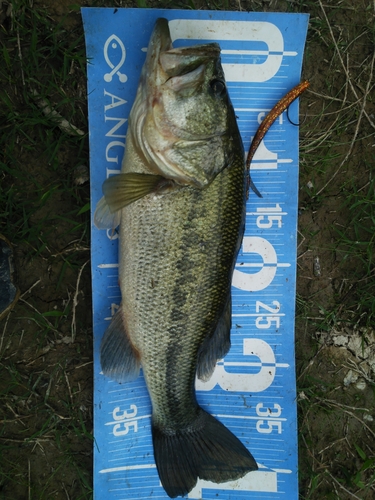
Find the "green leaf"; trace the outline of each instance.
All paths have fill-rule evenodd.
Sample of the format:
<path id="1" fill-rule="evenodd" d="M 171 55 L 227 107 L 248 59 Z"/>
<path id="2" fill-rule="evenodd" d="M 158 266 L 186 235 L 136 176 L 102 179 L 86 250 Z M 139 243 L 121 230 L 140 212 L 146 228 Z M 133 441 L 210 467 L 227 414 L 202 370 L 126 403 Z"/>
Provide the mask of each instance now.
<path id="1" fill-rule="evenodd" d="M 356 448 L 357 452 L 362 459 L 365 460 L 367 459 L 365 452 L 361 449 L 358 445 L 354 444 L 355 448 Z"/>
<path id="2" fill-rule="evenodd" d="M 48 311 L 41 314 L 42 316 L 47 317 L 60 317 L 64 315 L 64 313 L 65 312 L 56 310 L 54 311 Z"/>
<path id="3" fill-rule="evenodd" d="M 79 211 L 77 215 L 80 215 L 90 210 L 90 202 L 89 202 L 85 204 Z"/>

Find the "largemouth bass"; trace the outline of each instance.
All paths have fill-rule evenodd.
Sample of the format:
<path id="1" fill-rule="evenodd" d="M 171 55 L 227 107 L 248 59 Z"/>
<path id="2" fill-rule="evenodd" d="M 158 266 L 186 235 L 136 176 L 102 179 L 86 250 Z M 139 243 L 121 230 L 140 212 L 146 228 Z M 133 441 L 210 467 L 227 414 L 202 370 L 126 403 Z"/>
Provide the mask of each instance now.
<path id="1" fill-rule="evenodd" d="M 135 101 L 130 114 L 125 153 L 121 173 L 106 180 L 103 185 L 104 196 L 97 206 L 94 223 L 100 228 L 120 227 L 119 279 L 123 301 L 105 333 L 101 346 L 101 362 L 103 373 L 119 382 L 134 381 L 142 367 L 152 404 L 152 432 L 155 461 L 161 482 L 167 494 L 172 498 L 185 495 L 195 486 L 198 478 L 218 483 L 237 479 L 257 468 L 256 462 L 245 446 L 222 424 L 198 405 L 194 385 L 196 375 L 203 380 L 209 379 L 217 361 L 228 352 L 230 345 L 231 311 L 231 282 L 235 259 L 241 243 L 244 226 L 246 185 L 243 147 L 232 106 L 230 102 L 220 61 L 220 46 L 214 43 L 173 49 L 167 19 L 158 19 L 151 37 Z"/>

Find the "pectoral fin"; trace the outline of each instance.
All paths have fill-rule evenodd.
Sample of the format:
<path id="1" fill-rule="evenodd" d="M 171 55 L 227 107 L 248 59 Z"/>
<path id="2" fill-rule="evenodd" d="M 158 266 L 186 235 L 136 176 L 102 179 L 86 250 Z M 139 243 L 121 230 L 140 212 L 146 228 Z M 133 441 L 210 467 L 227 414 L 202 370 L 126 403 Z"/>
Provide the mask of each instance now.
<path id="1" fill-rule="evenodd" d="M 95 226 L 99 229 L 114 229 L 120 224 L 121 214 L 121 210 L 114 213 L 111 212 L 110 208 L 107 203 L 104 195 L 99 201 L 96 207 L 94 218 L 94 222 Z"/>
<path id="2" fill-rule="evenodd" d="M 123 173 L 110 177 L 104 182 L 102 188 L 104 196 L 98 203 L 94 216 L 94 222 L 98 229 L 109 229 L 117 227 L 120 222 L 121 214 L 120 210 L 125 207 L 151 193 L 155 192 L 160 192 L 172 186 L 173 181 L 164 178 L 163 176 L 137 173 Z"/>
<path id="3" fill-rule="evenodd" d="M 135 173 L 123 173 L 118 175 L 110 177 L 104 182 L 102 187 L 105 199 L 111 212 L 113 213 L 138 200 L 151 193 L 159 190 L 168 181 L 163 177 L 159 175 L 155 175 Z"/>

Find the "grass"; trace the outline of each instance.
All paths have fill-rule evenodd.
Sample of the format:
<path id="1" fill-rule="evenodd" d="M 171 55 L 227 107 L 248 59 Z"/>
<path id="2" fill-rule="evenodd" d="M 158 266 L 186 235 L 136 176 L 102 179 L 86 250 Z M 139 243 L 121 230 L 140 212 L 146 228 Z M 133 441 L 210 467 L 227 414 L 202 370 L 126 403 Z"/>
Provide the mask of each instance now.
<path id="1" fill-rule="evenodd" d="M 345 227 L 339 226 L 335 228 L 338 236 L 337 250 L 344 266 L 349 262 L 353 270 L 348 278 L 350 279 L 350 290 L 345 290 L 345 304 L 350 312 L 351 310 L 357 324 L 369 327 L 375 324 L 375 286 L 374 282 L 375 268 L 374 238 L 375 232 L 375 211 L 374 194 L 375 180 L 370 176 L 367 182 L 359 188 L 351 182 L 352 186 L 345 193 L 345 202 L 342 209 L 347 211 L 350 223 Z"/>
<path id="2" fill-rule="evenodd" d="M 9 499 L 91 498 L 91 425 L 92 383 L 90 379 L 76 379 L 82 364 L 91 362 L 91 317 L 82 315 L 86 300 L 90 304 L 89 274 L 79 282 L 80 272 L 88 258 L 89 242 L 89 186 L 77 179 L 76 168 L 88 164 L 85 73 L 86 64 L 83 35 L 78 14 L 71 14 L 57 23 L 49 11 L 21 0 L 2 4 L 0 47 L 4 63 L 0 68 L 1 89 L 0 94 L 0 232 L 13 242 L 21 297 L 16 307 L 14 321 L 10 316 L 2 323 L 0 333 L 0 401 L 2 428 L 0 436 L 0 498 Z M 63 127 L 62 118 L 77 128 Z"/>
<path id="3" fill-rule="evenodd" d="M 86 90 L 86 64 L 82 26 L 77 3 L 71 9 L 63 4 L 58 11 L 53 0 L 46 1 L 47 9 L 26 0 L 9 0 L 0 7 L 0 144 L 0 232 L 13 242 L 21 298 L 13 312 L 0 325 L 0 499 L 87 499 L 92 497 L 92 365 L 91 295 L 89 265 L 89 190 L 77 168 L 88 165 Z M 370 356 L 364 357 L 373 344 L 372 328 L 375 323 L 374 237 L 375 231 L 374 126 L 374 5 L 371 0 L 341 1 L 284 0 L 159 2 L 150 0 L 93 2 L 88 5 L 257 10 L 310 13 L 310 25 L 305 57 L 305 76 L 312 84 L 301 100 L 301 141 L 300 206 L 297 312 L 297 364 L 300 450 L 300 499 L 372 499 L 375 493 L 374 401 L 375 379 Z M 364 389 L 343 382 L 350 369 L 365 383 Z M 321 275 L 313 274 L 314 258 L 320 259 Z M 346 347 L 337 346 L 337 336 L 341 336 Z M 358 338 L 363 350 L 353 348 Z"/>
<path id="4" fill-rule="evenodd" d="M 300 222 L 301 241 L 300 248 L 297 345 L 299 359 L 300 429 L 300 466 L 301 498 L 364 499 L 373 498 L 375 486 L 374 449 L 374 398 L 375 376 L 372 366 L 373 355 L 367 356 L 366 348 L 374 345 L 372 330 L 375 320 L 374 239 L 374 153 L 369 145 L 373 142 L 375 126 L 368 111 L 373 103 L 372 90 L 374 58 L 373 53 L 374 33 L 373 29 L 374 9 L 370 2 L 364 2 L 357 8 L 347 2 L 340 3 L 340 10 L 336 5 L 319 2 L 319 10 L 312 21 L 309 55 L 323 55 L 321 74 L 316 74 L 316 80 L 321 82 L 317 90 L 312 84 L 311 97 L 315 104 L 307 109 L 307 117 L 302 134 L 301 206 L 303 211 Z M 323 274 L 317 279 L 307 268 L 315 255 L 319 255 Z M 359 390 L 355 383 L 344 386 L 344 378 L 351 367 L 363 383 Z M 366 26 L 359 15 L 359 8 L 372 14 Z M 349 15 L 358 19 L 358 24 L 348 21 Z M 349 347 L 339 347 L 338 337 Z M 352 348 L 356 341 L 359 349 Z"/>

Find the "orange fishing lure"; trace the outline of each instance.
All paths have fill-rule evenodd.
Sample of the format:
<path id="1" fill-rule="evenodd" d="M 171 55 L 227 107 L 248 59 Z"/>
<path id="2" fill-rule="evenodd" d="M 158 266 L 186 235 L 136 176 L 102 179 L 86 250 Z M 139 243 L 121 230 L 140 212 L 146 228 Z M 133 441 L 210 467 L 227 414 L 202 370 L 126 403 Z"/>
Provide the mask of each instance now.
<path id="1" fill-rule="evenodd" d="M 303 81 L 296 86 L 283 97 L 271 110 L 260 125 L 254 137 L 250 146 L 246 161 L 246 169 L 249 170 L 250 164 L 259 145 L 270 127 L 279 116 L 287 109 L 289 105 L 305 91 L 309 86 L 309 81 Z M 258 190 L 256 189 L 249 175 L 249 185 L 258 196 L 262 197 Z"/>

